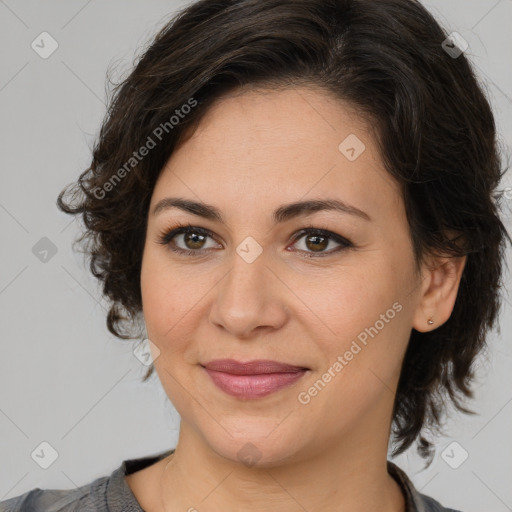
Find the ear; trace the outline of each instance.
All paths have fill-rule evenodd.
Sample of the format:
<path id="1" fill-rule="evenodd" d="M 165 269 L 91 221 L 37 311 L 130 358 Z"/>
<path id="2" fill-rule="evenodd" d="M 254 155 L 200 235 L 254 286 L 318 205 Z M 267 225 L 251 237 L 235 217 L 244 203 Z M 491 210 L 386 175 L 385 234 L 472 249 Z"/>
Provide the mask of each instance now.
<path id="1" fill-rule="evenodd" d="M 449 318 L 452 312 L 455 302 L 462 274 L 466 261 L 466 256 L 460 257 L 437 257 L 422 268 L 422 289 L 417 308 L 413 320 L 413 328 L 420 332 L 427 332 L 437 328 L 446 322 Z M 430 325 L 427 323 L 431 317 L 434 323 Z"/>

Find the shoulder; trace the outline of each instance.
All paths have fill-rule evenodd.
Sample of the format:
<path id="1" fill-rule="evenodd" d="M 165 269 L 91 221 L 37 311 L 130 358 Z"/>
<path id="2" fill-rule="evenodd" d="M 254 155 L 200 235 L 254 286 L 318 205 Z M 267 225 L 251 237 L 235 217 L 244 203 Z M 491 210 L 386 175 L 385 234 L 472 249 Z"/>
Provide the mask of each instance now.
<path id="1" fill-rule="evenodd" d="M 85 511 L 88 510 L 107 511 L 106 492 L 109 477 L 105 476 L 97 479 L 91 483 L 77 488 L 68 490 L 50 489 L 44 489 L 36 488 L 29 491 L 16 497 L 0 502 L 0 512 L 72 512 L 81 510 Z"/>
<path id="2" fill-rule="evenodd" d="M 416 489 L 411 481 L 403 470 L 392 462 L 388 461 L 388 471 L 395 479 L 399 484 L 404 494 L 406 501 L 406 511 L 409 512 L 462 512 L 461 511 L 449 508 L 446 508 L 440 503 L 434 499 L 426 495 L 422 494 Z"/>
<path id="3" fill-rule="evenodd" d="M 430 497 L 423 494 L 417 493 L 418 499 L 422 503 L 425 512 L 461 512 L 461 511 L 449 508 L 446 508 L 437 501 Z"/>
<path id="4" fill-rule="evenodd" d="M 175 450 L 168 450 L 157 454 L 140 458 L 124 460 L 121 465 L 109 475 L 100 477 L 89 483 L 77 488 L 68 490 L 50 489 L 44 489 L 36 488 L 13 498 L 0 502 L 0 512 L 141 512 L 143 511 L 125 480 L 125 476 L 134 472 L 145 468 L 164 458 Z"/>

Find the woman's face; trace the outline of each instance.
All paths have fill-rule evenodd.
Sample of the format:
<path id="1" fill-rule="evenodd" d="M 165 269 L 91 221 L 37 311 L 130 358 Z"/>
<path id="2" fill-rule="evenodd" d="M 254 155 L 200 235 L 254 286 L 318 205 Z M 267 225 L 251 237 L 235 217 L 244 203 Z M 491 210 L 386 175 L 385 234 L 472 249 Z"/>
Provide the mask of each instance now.
<path id="1" fill-rule="evenodd" d="M 399 189 L 385 170 L 367 125 L 341 102 L 314 88 L 292 88 L 278 92 L 249 90 L 224 97 L 211 108 L 192 137 L 177 149 L 160 174 L 151 200 L 141 275 L 143 310 L 149 338 L 160 350 L 154 365 L 167 394 L 182 418 L 182 427 L 211 449 L 230 460 L 251 460 L 270 465 L 342 446 L 359 451 L 376 443 L 387 446 L 391 410 L 404 352 L 418 313 L 421 281 L 415 270 L 405 211 Z M 271 360 L 303 368 L 307 371 L 263 377 L 223 375 L 231 394 L 217 385 L 203 366 L 219 358 L 240 361 Z M 188 233 L 177 234 L 162 245 L 159 237 L 181 224 L 194 226 Z M 160 201 L 171 198 L 198 203 L 193 212 Z M 302 202 L 319 201 L 339 207 L 301 208 Z M 257 382 L 268 379 L 270 387 Z"/>

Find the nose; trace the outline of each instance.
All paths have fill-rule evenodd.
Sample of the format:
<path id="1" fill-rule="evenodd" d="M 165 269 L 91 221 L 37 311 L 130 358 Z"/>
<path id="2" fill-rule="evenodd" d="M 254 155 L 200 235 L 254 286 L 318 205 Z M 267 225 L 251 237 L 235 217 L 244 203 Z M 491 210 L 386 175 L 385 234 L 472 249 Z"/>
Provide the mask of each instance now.
<path id="1" fill-rule="evenodd" d="M 278 273 L 269 266 L 269 262 L 264 250 L 254 261 L 246 260 L 234 251 L 229 264 L 230 270 L 214 289 L 214 295 L 209 317 L 211 323 L 225 330 L 234 337 L 246 339 L 263 332 L 281 328 L 286 322 L 288 318 L 288 309 L 285 304 L 290 292 L 278 277 Z"/>

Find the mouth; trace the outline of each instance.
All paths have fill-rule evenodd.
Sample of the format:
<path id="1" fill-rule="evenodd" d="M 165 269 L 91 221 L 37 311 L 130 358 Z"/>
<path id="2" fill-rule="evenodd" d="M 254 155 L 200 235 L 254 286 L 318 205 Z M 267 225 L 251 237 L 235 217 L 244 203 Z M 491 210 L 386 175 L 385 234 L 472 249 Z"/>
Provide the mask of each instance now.
<path id="1" fill-rule="evenodd" d="M 241 362 L 230 359 L 224 359 L 209 362 L 201 365 L 216 386 L 224 392 L 239 399 L 254 399 L 261 398 L 291 386 L 305 375 L 311 369 L 301 366 L 297 366 L 270 360 L 257 360 L 246 362 Z"/>

